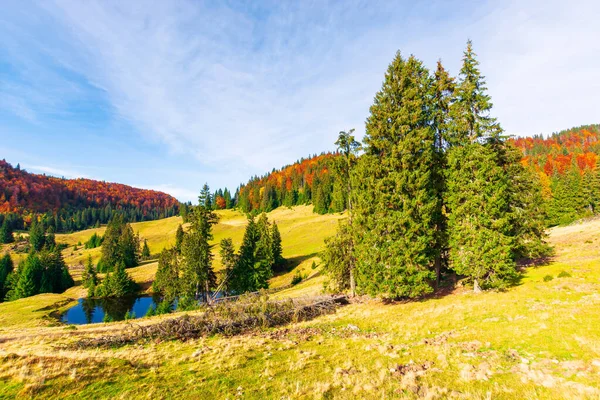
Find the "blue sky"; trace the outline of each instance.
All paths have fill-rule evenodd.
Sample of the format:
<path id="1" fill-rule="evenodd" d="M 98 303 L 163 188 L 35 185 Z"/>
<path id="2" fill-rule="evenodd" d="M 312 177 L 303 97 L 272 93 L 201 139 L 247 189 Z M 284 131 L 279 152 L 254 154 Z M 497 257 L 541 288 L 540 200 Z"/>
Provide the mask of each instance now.
<path id="1" fill-rule="evenodd" d="M 466 40 L 472 38 L 495 106 L 494 113 L 508 134 L 533 135 L 600 121 L 598 98 L 600 86 L 600 2 L 590 1 L 255 1 L 239 2 L 163 1 L 43 1 L 3 1 L 0 17 L 0 156 L 31 171 L 69 177 L 86 177 L 167 191 L 181 200 L 195 200 L 201 185 L 234 188 L 252 176 L 288 164 L 303 156 L 332 149 L 338 131 L 353 128 L 362 136 L 370 104 L 396 51 L 418 56 L 432 69 L 439 57 L 452 73 L 457 74 Z"/>

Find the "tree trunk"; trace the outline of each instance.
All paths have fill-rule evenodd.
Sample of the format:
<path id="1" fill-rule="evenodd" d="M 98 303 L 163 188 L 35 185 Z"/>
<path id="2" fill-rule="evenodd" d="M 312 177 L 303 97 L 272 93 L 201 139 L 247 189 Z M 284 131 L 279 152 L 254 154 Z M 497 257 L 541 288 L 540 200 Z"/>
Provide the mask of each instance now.
<path id="1" fill-rule="evenodd" d="M 439 289 L 440 284 L 441 266 L 441 255 L 438 254 L 435 259 L 435 263 L 436 281 L 436 289 Z"/>
<path id="2" fill-rule="evenodd" d="M 474 293 L 481 293 L 482 291 L 480 287 L 477 279 L 474 279 Z"/>

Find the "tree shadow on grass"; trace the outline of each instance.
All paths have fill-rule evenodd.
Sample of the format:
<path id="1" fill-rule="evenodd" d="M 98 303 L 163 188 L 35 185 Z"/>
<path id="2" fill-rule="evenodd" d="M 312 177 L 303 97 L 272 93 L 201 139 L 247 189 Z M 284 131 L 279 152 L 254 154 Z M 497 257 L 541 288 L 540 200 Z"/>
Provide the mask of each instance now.
<path id="1" fill-rule="evenodd" d="M 287 258 L 285 263 L 279 266 L 274 269 L 274 276 L 279 276 L 287 273 L 291 271 L 297 267 L 305 261 L 311 258 L 318 256 L 318 253 L 315 252 L 310 254 L 306 255 L 299 256 Z"/>

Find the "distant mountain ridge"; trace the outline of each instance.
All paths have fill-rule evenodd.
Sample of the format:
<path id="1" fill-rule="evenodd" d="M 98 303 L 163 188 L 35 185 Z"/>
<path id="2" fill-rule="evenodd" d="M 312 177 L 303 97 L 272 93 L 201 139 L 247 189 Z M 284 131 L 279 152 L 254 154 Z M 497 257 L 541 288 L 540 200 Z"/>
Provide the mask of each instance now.
<path id="1" fill-rule="evenodd" d="M 0 213 L 22 216 L 26 222 L 33 215 L 46 214 L 47 218 L 51 215 L 60 218 L 59 224 L 77 220 L 74 229 L 80 229 L 96 223 L 105 223 L 114 212 L 122 212 L 131 221 L 156 219 L 177 214 L 179 202 L 173 196 L 157 191 L 137 188 L 121 184 L 81 178 L 77 179 L 67 179 L 27 172 L 18 166 L 14 167 L 4 160 L 0 160 Z"/>

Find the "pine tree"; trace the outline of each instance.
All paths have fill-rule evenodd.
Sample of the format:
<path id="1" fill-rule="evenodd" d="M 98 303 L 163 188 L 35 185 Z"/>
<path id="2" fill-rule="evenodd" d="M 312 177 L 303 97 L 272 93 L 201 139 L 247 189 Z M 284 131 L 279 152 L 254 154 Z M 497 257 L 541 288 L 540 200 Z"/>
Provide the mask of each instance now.
<path id="1" fill-rule="evenodd" d="M 166 301 L 171 302 L 175 300 L 180 294 L 181 287 L 180 283 L 179 252 L 175 249 L 165 249 L 160 253 L 159 258 L 158 267 L 155 280 L 153 284 L 153 292 L 162 294 Z"/>
<path id="2" fill-rule="evenodd" d="M 255 256 L 256 244 L 258 240 L 258 231 L 253 217 L 249 215 L 248 223 L 246 227 L 242 243 L 239 251 L 239 255 L 232 272 L 230 280 L 230 287 L 232 291 L 238 294 L 255 291 L 259 288 L 255 278 Z"/>
<path id="3" fill-rule="evenodd" d="M 433 82 L 423 64 L 413 56 L 405 61 L 399 52 L 388 68 L 382 88 L 376 95 L 366 127 L 365 151 L 353 173 L 353 185 L 356 197 L 354 218 L 357 265 L 357 286 L 365 292 L 390 297 L 416 297 L 432 291 L 431 283 L 434 277 L 434 262 L 440 251 L 435 230 L 438 222 L 435 218 L 441 206 L 432 169 L 436 167 L 435 132 L 431 125 L 431 95 Z"/>
<path id="4" fill-rule="evenodd" d="M 204 207 L 204 208 L 208 210 L 212 210 L 213 206 L 212 196 L 210 192 L 210 189 L 207 183 L 205 183 L 202 188 L 199 197 L 199 205 Z"/>
<path id="5" fill-rule="evenodd" d="M 30 253 L 26 259 L 20 264 L 16 273 L 14 285 L 6 296 L 10 300 L 15 300 L 35 295 L 39 293 L 43 271 L 43 269 L 38 255 L 34 253 Z"/>
<path id="6" fill-rule="evenodd" d="M 469 144 L 481 138 L 497 136 L 501 133 L 501 129 L 495 118 L 490 117 L 489 113 L 492 107 L 491 98 L 486 92 L 485 81 L 478 68 L 479 63 L 472 48 L 472 43 L 469 39 L 463 58 L 463 63 L 459 75 L 460 81 L 457 85 L 454 92 L 454 102 L 450 105 L 451 127 L 447 138 L 448 144 L 452 146 Z"/>
<path id="7" fill-rule="evenodd" d="M 433 103 L 433 127 L 435 131 L 435 164 L 437 168 L 432 169 L 433 178 L 436 183 L 435 187 L 437 195 L 441 201 L 441 207 L 437 208 L 437 213 L 434 218 L 437 221 L 435 229 L 436 237 L 436 246 L 439 250 L 435 260 L 436 288 L 440 285 L 442 267 L 447 265 L 447 261 L 444 256 L 447 252 L 447 215 L 442 211 L 447 208 L 445 203 L 446 197 L 445 193 L 446 187 L 445 179 L 443 173 L 447 166 L 446 151 L 451 140 L 451 125 L 450 110 L 453 106 L 454 100 L 455 84 L 454 80 L 445 69 L 439 60 L 434 76 Z"/>
<path id="8" fill-rule="evenodd" d="M 274 263 L 274 268 L 276 269 L 281 266 L 285 263 L 285 259 L 283 258 L 282 251 L 282 241 L 280 233 L 277 225 L 275 220 L 272 225 L 271 244 L 272 242 L 272 251 Z"/>
<path id="9" fill-rule="evenodd" d="M 45 244 L 45 236 L 43 224 L 39 222 L 38 223 L 37 218 L 33 218 L 31 226 L 29 232 L 29 240 L 32 247 L 35 251 L 41 251 Z"/>
<path id="10" fill-rule="evenodd" d="M 13 232 L 12 227 L 8 219 L 9 218 L 4 218 L 4 220 L 0 229 L 0 244 L 6 244 L 14 242 Z"/>
<path id="11" fill-rule="evenodd" d="M 448 154 L 448 206 L 451 211 L 449 218 L 449 241 L 451 266 L 457 273 L 471 277 L 477 291 L 480 285 L 484 287 L 501 287 L 512 281 L 516 276 L 516 268 L 512 253 L 515 243 L 511 234 L 510 205 L 510 187 L 509 176 L 498 163 L 497 155 L 491 146 L 475 142 L 464 146 L 453 148 Z"/>
<path id="12" fill-rule="evenodd" d="M 521 177 L 523 171 L 517 167 L 518 157 L 506 145 L 500 125 L 489 115 L 493 104 L 486 92 L 484 79 L 477 68 L 478 64 L 469 41 L 464 55 L 459 82 L 456 88 L 456 100 L 450 110 L 452 121 L 449 138 L 448 164 L 446 179 L 447 191 L 449 254 L 452 268 L 458 273 L 471 277 L 474 281 L 475 291 L 479 290 L 479 285 L 490 287 L 501 287 L 511 283 L 517 277 L 515 258 L 521 244 L 535 232 L 534 223 L 518 222 L 519 218 L 526 217 L 534 208 L 532 200 L 520 200 L 518 192 L 528 187 L 527 181 Z M 524 212 L 518 212 L 518 206 L 532 207 Z"/>
<path id="13" fill-rule="evenodd" d="M 327 285 L 328 289 L 334 292 L 341 292 L 351 288 L 351 269 L 356 261 L 354 258 L 354 240 L 349 222 L 345 221 L 341 221 L 338 226 L 337 232 L 334 236 L 330 237 L 325 240 L 325 250 L 321 253 L 321 257 L 324 267 L 324 272 L 326 272 L 330 280 Z"/>
<path id="14" fill-rule="evenodd" d="M 221 271 L 221 288 L 225 293 L 229 293 L 231 290 L 231 282 L 234 271 L 238 258 L 235 252 L 232 240 L 230 238 L 226 238 L 221 240 L 220 245 L 220 251 L 221 261 L 223 268 Z"/>
<path id="15" fill-rule="evenodd" d="M 208 208 L 199 205 L 190 216 L 191 227 L 189 232 L 185 234 L 182 247 L 183 263 L 182 262 L 183 276 L 183 291 L 186 297 L 199 299 L 200 295 L 207 301 L 210 289 L 215 286 L 216 278 L 212 266 L 213 256 L 211 250 L 213 246 L 208 243 L 213 239 L 212 232 L 212 226 L 217 223 L 217 215 Z"/>
<path id="16" fill-rule="evenodd" d="M 142 259 L 146 260 L 150 258 L 151 256 L 150 250 L 146 239 L 144 239 L 144 243 L 141 255 Z"/>
<path id="17" fill-rule="evenodd" d="M 274 259 L 272 238 L 271 225 L 268 220 L 267 214 L 263 212 L 258 219 L 256 226 L 258 236 L 255 253 L 255 279 L 258 289 L 264 289 L 268 288 L 268 280 L 272 277 L 273 273 Z"/>
<path id="18" fill-rule="evenodd" d="M 338 181 L 345 189 L 346 193 L 346 207 L 348 211 L 348 227 L 347 232 L 352 231 L 354 214 L 352 198 L 353 197 L 351 175 L 352 170 L 356 163 L 358 153 L 361 149 L 361 144 L 353 137 L 354 129 L 352 129 L 347 132 L 343 131 L 339 133 L 337 141 L 335 143 L 342 156 L 335 163 Z M 349 280 L 346 285 L 351 289 L 351 293 L 354 297 L 356 291 L 355 282 L 355 274 L 356 262 L 354 254 L 354 241 L 350 236 L 349 241 L 331 241 L 331 245 L 339 245 L 344 246 L 344 249 L 337 249 L 349 256 L 346 259 L 348 272 L 345 274 L 335 274 L 335 280 L 347 276 Z M 344 237 L 345 232 L 339 232 Z M 338 229 L 344 229 L 341 225 Z M 331 272 L 336 269 L 330 269 Z"/>
<path id="19" fill-rule="evenodd" d="M 5 254 L 0 260 L 0 303 L 4 300 L 9 289 L 9 276 L 13 273 L 14 267 L 12 260 L 9 254 Z"/>
<path id="20" fill-rule="evenodd" d="M 135 293 L 137 286 L 134 281 L 130 278 L 125 269 L 125 263 L 121 260 L 117 265 L 114 274 L 110 275 L 110 279 L 107 279 L 104 295 L 103 297 L 121 297 Z"/>
<path id="21" fill-rule="evenodd" d="M 46 234 L 44 246 L 49 250 L 53 250 L 56 246 L 55 233 L 54 227 L 50 225 L 46 231 Z"/>
<path id="22" fill-rule="evenodd" d="M 176 233 L 176 239 L 175 248 L 180 254 L 182 246 L 182 245 L 184 238 L 184 231 L 181 224 L 179 224 Z"/>
<path id="23" fill-rule="evenodd" d="M 91 255 L 88 255 L 88 259 L 84 270 L 82 274 L 82 286 L 88 289 L 88 296 L 93 296 L 95 289 L 98 283 L 98 279 L 96 271 L 94 265 L 92 261 Z"/>

